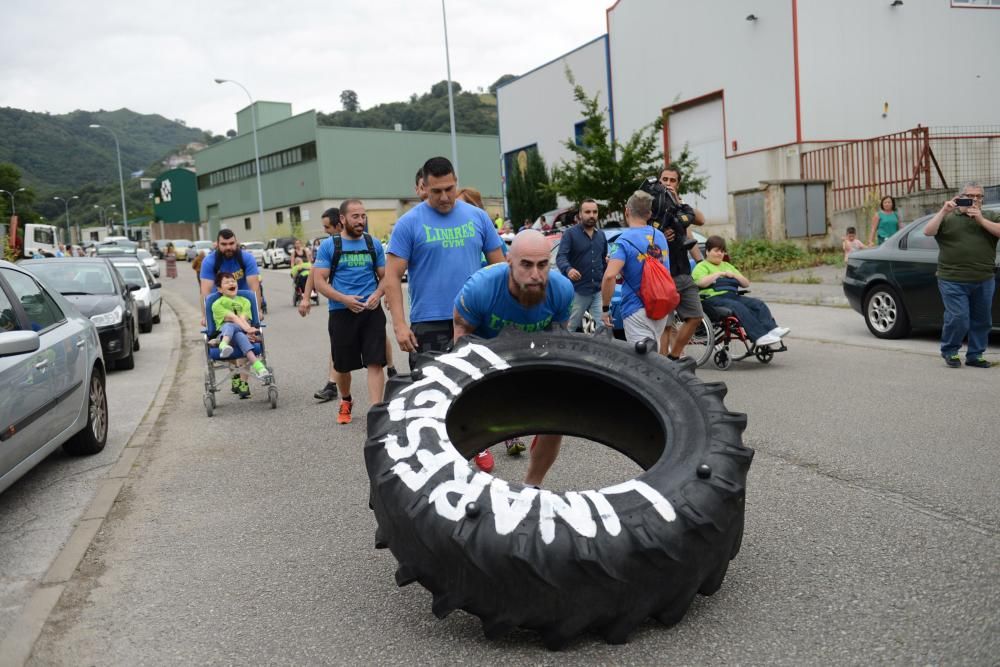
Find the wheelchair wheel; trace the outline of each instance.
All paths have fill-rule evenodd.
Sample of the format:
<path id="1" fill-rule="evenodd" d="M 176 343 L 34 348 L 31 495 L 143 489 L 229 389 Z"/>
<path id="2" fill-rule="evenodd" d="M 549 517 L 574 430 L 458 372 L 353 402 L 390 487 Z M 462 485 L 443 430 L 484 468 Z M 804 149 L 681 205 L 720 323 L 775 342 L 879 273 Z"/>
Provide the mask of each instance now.
<path id="1" fill-rule="evenodd" d="M 271 385 L 268 389 L 268 397 L 272 409 L 276 409 L 278 400 L 278 389 Z"/>
<path id="2" fill-rule="evenodd" d="M 732 358 L 727 349 L 719 349 L 715 354 L 713 360 L 716 367 L 720 370 L 728 370 L 732 364 Z"/>
<path id="3" fill-rule="evenodd" d="M 773 358 L 774 354 L 774 350 L 768 346 L 769 347 L 759 347 L 755 349 L 754 353 L 756 357 L 761 363 L 766 364 L 770 362 Z"/>
<path id="4" fill-rule="evenodd" d="M 695 361 L 697 366 L 701 367 L 711 358 L 715 343 L 715 336 L 713 326 L 707 315 L 703 315 L 701 320 L 684 349 L 682 354 Z M 675 319 L 672 325 L 673 332 L 672 336 L 676 336 L 684 323 Z"/>
<path id="5" fill-rule="evenodd" d="M 215 404 L 214 403 L 214 398 L 211 394 L 206 394 L 203 398 L 204 407 L 205 407 L 207 416 L 210 418 L 213 417 Z"/>

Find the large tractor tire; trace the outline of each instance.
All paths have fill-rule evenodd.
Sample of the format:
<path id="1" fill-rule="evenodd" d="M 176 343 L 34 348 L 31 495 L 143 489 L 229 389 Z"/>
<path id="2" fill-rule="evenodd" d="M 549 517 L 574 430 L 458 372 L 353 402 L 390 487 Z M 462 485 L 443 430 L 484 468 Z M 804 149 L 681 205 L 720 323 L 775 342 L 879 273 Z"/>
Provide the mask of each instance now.
<path id="1" fill-rule="evenodd" d="M 754 451 L 741 445 L 746 416 L 725 410 L 726 385 L 698 381 L 691 362 L 676 364 L 657 354 L 651 341 L 635 344 L 563 333 L 529 334 L 518 332 L 491 340 L 463 339 L 453 352 L 421 355 L 413 373 L 389 381 L 385 402 L 370 410 L 365 455 L 377 523 L 376 546 L 388 547 L 399 563 L 395 581 L 401 586 L 417 581 L 433 594 L 432 612 L 442 618 L 459 608 L 481 617 L 486 637 L 500 637 L 517 626 L 538 631 L 549 648 L 558 649 L 582 632 L 596 632 L 612 643 L 624 642 L 635 627 L 651 616 L 670 626 L 680 621 L 696 594 L 711 595 L 721 586 L 730 559 L 738 554 L 743 534 L 746 478 Z M 606 488 L 558 493 L 496 478 L 472 467 L 468 460 L 482 449 L 512 436 L 559 432 L 600 442 L 634 460 L 644 471 L 633 479 Z M 559 464 L 567 465 L 571 455 L 565 446 Z"/>

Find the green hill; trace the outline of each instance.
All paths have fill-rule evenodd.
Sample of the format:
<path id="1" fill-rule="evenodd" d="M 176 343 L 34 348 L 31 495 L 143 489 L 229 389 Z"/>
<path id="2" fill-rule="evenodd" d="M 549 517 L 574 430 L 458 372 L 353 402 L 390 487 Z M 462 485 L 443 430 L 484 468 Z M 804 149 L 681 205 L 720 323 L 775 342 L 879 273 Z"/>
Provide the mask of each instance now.
<path id="1" fill-rule="evenodd" d="M 116 133 L 121 144 L 122 168 L 125 175 L 146 168 L 178 147 L 191 142 L 205 140 L 203 132 L 157 115 L 143 115 L 124 109 L 113 111 L 75 111 L 68 114 L 56 115 L 0 107 L 0 161 L 14 164 L 21 170 L 23 183 L 40 191 L 78 188 L 86 184 L 117 182 L 118 176 L 114 140 L 109 132 L 88 127 L 91 123 L 106 126 Z"/>

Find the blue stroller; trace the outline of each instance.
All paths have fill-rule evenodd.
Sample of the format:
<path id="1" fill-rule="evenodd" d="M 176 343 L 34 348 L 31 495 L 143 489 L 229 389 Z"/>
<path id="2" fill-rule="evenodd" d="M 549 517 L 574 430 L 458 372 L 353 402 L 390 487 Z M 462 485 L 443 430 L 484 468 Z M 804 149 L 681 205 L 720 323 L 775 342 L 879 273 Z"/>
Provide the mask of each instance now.
<path id="1" fill-rule="evenodd" d="M 204 377 L 204 388 L 203 401 L 208 417 L 212 417 L 217 404 L 215 394 L 220 391 L 216 381 L 216 370 L 226 370 L 231 375 L 238 370 L 229 363 L 245 356 L 237 351 L 230 357 L 223 359 L 217 346 L 210 344 L 221 334 L 216 327 L 212 312 L 212 305 L 220 295 L 217 291 L 206 297 L 205 308 L 206 328 L 201 330 L 205 347 L 206 369 Z M 263 330 L 266 325 L 260 323 L 256 294 L 250 290 L 239 290 L 237 294 L 249 300 L 251 304 L 252 317 L 251 324 L 261 332 L 252 350 L 268 369 L 270 375 L 260 380 L 267 391 L 267 395 L 272 409 L 277 408 L 278 390 L 272 369 L 268 361 L 264 341 Z"/>

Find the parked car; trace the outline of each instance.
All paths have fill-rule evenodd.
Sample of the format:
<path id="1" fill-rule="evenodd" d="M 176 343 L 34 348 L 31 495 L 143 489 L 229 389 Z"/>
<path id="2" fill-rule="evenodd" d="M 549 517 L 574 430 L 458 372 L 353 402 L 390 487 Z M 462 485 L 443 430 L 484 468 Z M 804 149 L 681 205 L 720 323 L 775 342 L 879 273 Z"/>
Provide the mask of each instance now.
<path id="1" fill-rule="evenodd" d="M 206 255 L 214 250 L 214 243 L 211 241 L 201 240 L 199 241 L 195 241 L 193 245 L 193 254 L 190 253 L 189 260 L 193 260 L 197 254 L 201 254 Z"/>
<path id="2" fill-rule="evenodd" d="M 263 266 L 264 262 L 264 250 L 265 246 L 263 242 L 247 242 L 242 244 L 242 248 L 250 252 L 259 266 Z"/>
<path id="3" fill-rule="evenodd" d="M 271 239 L 268 241 L 264 251 L 264 264 L 265 268 L 278 268 L 284 265 L 290 266 L 290 258 L 292 250 L 294 246 L 295 238 L 290 236 Z"/>
<path id="4" fill-rule="evenodd" d="M 138 251 L 137 246 L 131 245 L 125 245 L 114 242 L 103 242 L 95 246 L 95 256 L 136 256 Z"/>
<path id="5" fill-rule="evenodd" d="M 943 322 L 943 306 L 935 276 L 938 256 L 938 246 L 935 238 L 924 235 L 923 230 L 933 215 L 928 215 L 918 219 L 903 228 L 876 248 L 861 250 L 852 253 L 848 256 L 843 288 L 850 306 L 862 315 L 869 330 L 875 337 L 891 339 L 905 337 L 914 329 L 940 329 Z M 992 304 L 992 327 L 1000 330 L 1000 290 L 998 289 Z M 996 261 L 998 286 L 1000 287 L 1000 251 Z M 1000 211 L 1000 206 L 985 206 L 985 210 Z"/>
<path id="6" fill-rule="evenodd" d="M 141 261 L 128 257 L 110 257 L 113 265 L 130 289 L 134 285 L 139 285 L 139 289 L 133 292 L 138 308 L 138 325 L 140 333 L 147 333 L 153 330 L 153 325 L 159 323 L 162 308 L 161 293 L 161 284 L 153 278 Z"/>
<path id="7" fill-rule="evenodd" d="M 173 241 L 176 259 L 180 261 L 184 260 L 189 261 L 193 260 L 194 254 L 191 250 L 193 247 L 193 242 L 185 239 L 179 239 Z"/>
<path id="8" fill-rule="evenodd" d="M 143 249 L 139 249 L 136 254 L 137 258 L 141 260 L 144 265 L 154 278 L 159 278 L 160 274 L 159 264 L 151 252 Z"/>
<path id="9" fill-rule="evenodd" d="M 151 241 L 149 251 L 155 259 L 163 259 L 163 249 L 168 241 L 164 240 L 158 241 Z"/>
<path id="10" fill-rule="evenodd" d="M 61 294 L 96 325 L 102 348 L 105 364 L 110 367 L 128 370 L 134 368 L 134 353 L 140 349 L 138 333 L 138 306 L 132 292 L 108 258 L 58 258 L 21 261 L 19 265 L 33 274 L 48 286 Z"/>
<path id="11" fill-rule="evenodd" d="M 108 420 L 104 365 L 97 328 L 62 296 L 22 268 L 0 260 L 0 438 L 0 492 L 6 489 L 61 445 L 68 454 L 89 455 L 99 453 L 106 444 Z"/>

